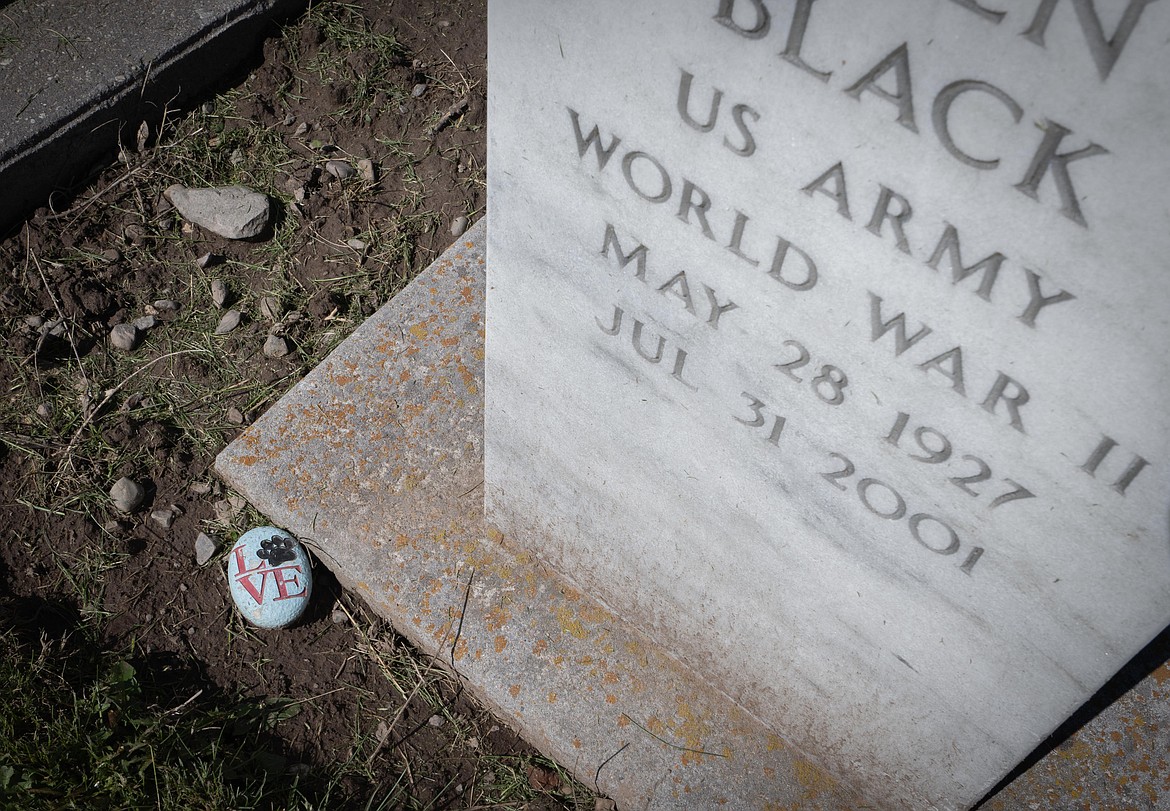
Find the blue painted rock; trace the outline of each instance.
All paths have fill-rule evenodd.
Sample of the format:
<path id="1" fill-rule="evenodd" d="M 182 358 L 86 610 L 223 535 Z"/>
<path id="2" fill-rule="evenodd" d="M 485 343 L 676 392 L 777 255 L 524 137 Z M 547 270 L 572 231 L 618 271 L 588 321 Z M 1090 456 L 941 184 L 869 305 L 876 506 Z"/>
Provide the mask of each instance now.
<path id="1" fill-rule="evenodd" d="M 308 557 L 302 546 L 288 532 L 272 527 L 253 528 L 241 535 L 228 556 L 227 572 L 231 595 L 237 607 L 248 621 L 261 628 L 277 628 L 286 626 L 298 619 L 308 606 L 312 588 L 312 572 Z"/>

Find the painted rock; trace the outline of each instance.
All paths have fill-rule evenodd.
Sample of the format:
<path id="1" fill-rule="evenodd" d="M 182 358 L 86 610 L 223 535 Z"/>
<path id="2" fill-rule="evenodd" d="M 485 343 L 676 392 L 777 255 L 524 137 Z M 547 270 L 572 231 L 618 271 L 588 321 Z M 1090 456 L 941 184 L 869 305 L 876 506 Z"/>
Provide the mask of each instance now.
<path id="1" fill-rule="evenodd" d="M 231 595 L 237 607 L 248 621 L 261 628 L 279 628 L 298 620 L 308 606 L 312 588 L 312 574 L 310 562 L 304 549 L 289 533 L 273 527 L 253 528 L 241 535 L 228 556 L 227 571 Z"/>

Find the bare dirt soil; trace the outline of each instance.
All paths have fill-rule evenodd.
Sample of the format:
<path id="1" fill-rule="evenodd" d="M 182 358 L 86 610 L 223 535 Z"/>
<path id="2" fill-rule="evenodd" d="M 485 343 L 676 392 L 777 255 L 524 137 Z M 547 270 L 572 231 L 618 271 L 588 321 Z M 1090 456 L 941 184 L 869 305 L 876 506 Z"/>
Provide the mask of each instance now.
<path id="1" fill-rule="evenodd" d="M 257 633 L 232 611 L 221 554 L 241 531 L 264 521 L 215 479 L 212 466 L 218 451 L 452 241 L 452 221 L 482 216 L 485 204 L 486 25 L 484 0 L 409 3 L 321 4 L 271 37 L 221 93 L 146 123 L 127 122 L 113 162 L 83 187 L 57 196 L 0 243 L 3 411 L 0 415 L 0 588 L 12 595 L 10 620 L 27 640 L 68 634 L 126 654 L 160 706 L 279 698 L 296 711 L 273 727 L 267 747 L 281 779 L 302 778 L 340 763 L 354 764 L 331 789 L 330 807 L 362 807 L 392 798 L 386 807 L 594 807 L 561 773 L 461 694 L 458 684 L 367 613 L 319 565 L 311 614 L 294 628 Z M 232 242 L 185 223 L 160 193 L 175 182 L 197 187 L 240 183 L 267 193 L 274 203 L 273 224 L 260 239 Z M 116 511 L 107 491 L 122 475 L 146 485 L 146 501 L 129 515 Z M 152 314 L 158 319 L 129 353 L 110 346 L 110 328 Z M 219 541 L 219 556 L 197 567 L 193 544 L 201 531 Z M 285 337 L 292 352 L 274 359 L 261 351 L 269 334 Z M 224 336 L 214 330 L 228 308 L 242 312 L 242 324 Z M 336 160 L 356 169 L 352 177 L 337 178 L 326 166 Z M 218 279 L 228 296 L 220 308 L 209 291 Z M 358 169 L 365 158 L 376 171 L 373 181 Z"/>

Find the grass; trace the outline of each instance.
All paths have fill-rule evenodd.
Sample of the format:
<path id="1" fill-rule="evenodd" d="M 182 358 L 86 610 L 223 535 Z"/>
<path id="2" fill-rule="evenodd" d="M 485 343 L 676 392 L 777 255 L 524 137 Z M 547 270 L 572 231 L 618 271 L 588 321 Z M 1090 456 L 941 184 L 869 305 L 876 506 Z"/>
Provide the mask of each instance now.
<path id="1" fill-rule="evenodd" d="M 424 127 L 434 127 L 475 85 L 450 59 L 419 65 L 393 34 L 374 30 L 356 5 L 318 1 L 281 39 L 289 75 L 272 99 L 258 99 L 250 81 L 186 111 L 167 110 L 94 184 L 47 224 L 72 238 L 38 243 L 27 230 L 19 235 L 3 326 L 11 339 L 0 346 L 5 392 L 0 409 L 0 462 L 18 460 L 23 482 L 17 506 L 44 519 L 37 534 L 5 538 L 28 559 L 47 560 L 41 591 L 67 601 L 76 617 L 67 633 L 34 633 L 24 626 L 0 624 L 0 683 L 10 687 L 0 715 L 0 808 L 208 808 L 267 809 L 592 808 L 592 795 L 547 760 L 493 749 L 499 723 L 468 700 L 457 677 L 413 650 L 379 621 L 345 602 L 355 642 L 346 662 L 371 670 L 398 695 L 392 705 L 354 688 L 350 752 L 305 772 L 281 752 L 282 736 L 304 724 L 304 707 L 319 699 L 251 698 L 214 688 L 190 661 L 163 663 L 137 646 L 142 627 L 107 643 L 107 584 L 127 562 L 126 522 L 110 505 L 109 486 L 123 474 L 164 479 L 205 466 L 236 429 L 228 406 L 250 418 L 265 408 L 434 257 L 426 244 L 451 214 L 431 208 L 436 159 L 458 169 L 459 183 L 483 197 L 484 170 L 473 149 L 429 144 L 383 127 L 372 137 L 379 180 L 333 179 L 323 172 L 326 160 L 359 158 L 327 142 L 326 129 L 368 124 L 399 104 L 431 105 Z M 199 234 L 160 201 L 158 193 L 172 183 L 194 186 L 244 184 L 268 194 L 277 203 L 273 234 L 215 265 L 197 266 Z M 263 103 L 289 111 L 319 85 L 339 90 L 337 106 L 306 132 L 272 125 L 253 113 Z M 109 348 L 107 321 L 116 309 L 129 321 L 164 297 L 180 304 L 128 354 Z M 258 684 L 267 684 L 272 652 L 237 616 L 205 617 L 220 624 L 228 651 L 255 651 L 249 664 Z M 212 334 L 221 312 L 209 304 L 212 280 L 226 281 L 233 306 L 248 314 L 244 326 L 226 337 Z M 266 519 L 247 506 L 201 522 L 203 530 L 227 538 Z M 291 339 L 295 354 L 277 365 L 256 356 L 269 328 Z M 81 524 L 98 530 L 82 543 L 62 543 L 62 535 Z M 277 298 L 281 311 L 274 322 L 259 311 L 261 297 Z M 25 322 L 30 313 L 61 326 L 51 332 Z M 300 53 L 307 28 L 317 31 L 318 47 Z M 109 299 L 84 312 L 77 302 L 86 296 Z M 430 87 L 421 99 L 410 94 L 419 79 Z M 534 785 L 531 770 L 556 777 Z M 454 115 L 444 126 L 473 129 Z M 232 497 L 215 483 L 211 500 Z"/>

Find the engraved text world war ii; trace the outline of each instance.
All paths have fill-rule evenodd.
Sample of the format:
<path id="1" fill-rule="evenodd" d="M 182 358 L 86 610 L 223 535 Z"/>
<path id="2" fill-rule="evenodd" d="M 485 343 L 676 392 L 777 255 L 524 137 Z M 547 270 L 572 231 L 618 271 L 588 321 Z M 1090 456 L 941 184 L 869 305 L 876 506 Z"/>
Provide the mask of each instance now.
<path id="1" fill-rule="evenodd" d="M 1170 164 L 1166 135 L 1170 130 L 1170 4 L 1141 0 L 900 0 L 870 4 L 843 0 L 598 0 L 586 3 L 495 0 L 490 9 L 491 117 L 486 472 L 489 522 L 566 573 L 837 774 L 892 806 L 962 808 L 971 805 L 1170 621 L 1170 351 Z"/>

